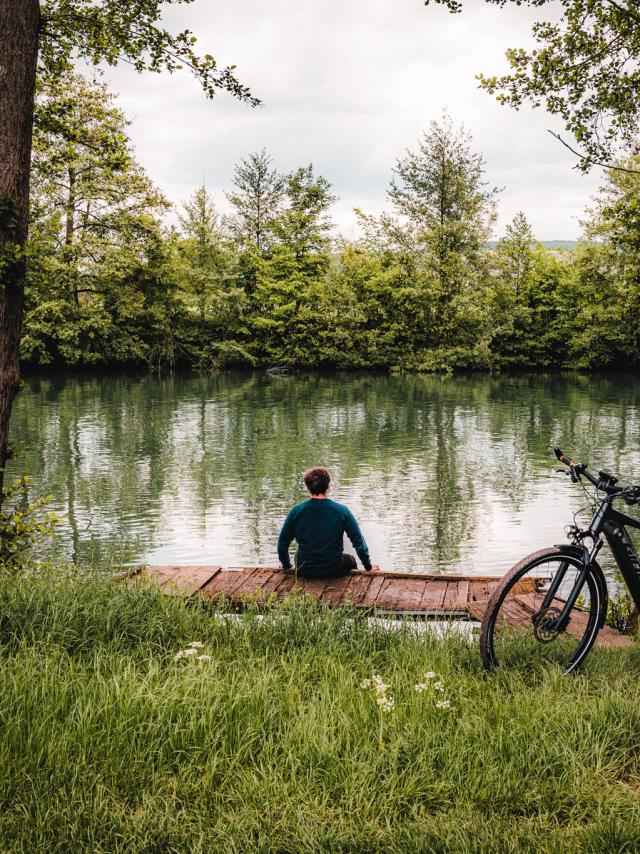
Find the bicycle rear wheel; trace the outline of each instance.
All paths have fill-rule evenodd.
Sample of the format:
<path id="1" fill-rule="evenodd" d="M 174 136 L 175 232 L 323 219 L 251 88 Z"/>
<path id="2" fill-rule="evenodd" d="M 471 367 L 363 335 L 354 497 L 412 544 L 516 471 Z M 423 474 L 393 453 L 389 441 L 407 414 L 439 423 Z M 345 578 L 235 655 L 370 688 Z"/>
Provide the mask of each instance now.
<path id="1" fill-rule="evenodd" d="M 602 610 L 605 606 L 601 588 L 593 572 L 588 573 L 581 587 L 577 601 L 569 613 L 567 622 L 561 620 L 565 602 L 573 588 L 582 569 L 581 558 L 560 547 L 552 547 L 529 555 L 513 567 L 499 583 L 488 603 L 482 622 L 480 636 L 481 656 L 486 669 L 502 666 L 520 667 L 553 664 L 560 666 L 567 672 L 575 670 L 585 658 L 594 642 L 601 623 Z"/>

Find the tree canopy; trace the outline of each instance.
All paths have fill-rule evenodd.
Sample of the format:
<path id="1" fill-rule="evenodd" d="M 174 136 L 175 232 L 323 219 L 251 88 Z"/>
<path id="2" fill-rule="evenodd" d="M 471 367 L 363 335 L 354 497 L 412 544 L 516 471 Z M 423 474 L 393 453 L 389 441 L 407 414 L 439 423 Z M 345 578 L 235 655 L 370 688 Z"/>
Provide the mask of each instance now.
<path id="1" fill-rule="evenodd" d="M 525 212 L 518 212 L 495 245 L 488 242 L 495 222 L 497 192 L 488 182 L 485 163 L 470 134 L 444 116 L 396 161 L 389 187 L 390 212 L 377 217 L 361 215 L 365 233 L 353 240 L 339 239 L 331 225 L 333 194 L 329 181 L 309 163 L 280 173 L 267 150 L 245 155 L 231 177 L 230 212 L 223 217 L 207 187 L 201 186 L 180 206 L 175 227 L 163 222 L 166 202 L 135 160 L 124 115 L 103 85 L 69 74 L 63 86 L 43 85 L 37 105 L 51 105 L 51 115 L 67 111 L 67 123 L 82 130 L 76 137 L 39 122 L 35 142 L 32 232 L 22 357 L 32 364 L 223 368 L 227 366 L 275 365 L 427 371 L 626 367 L 640 361 L 640 252 L 637 223 L 640 195 L 637 174 L 613 172 L 589 212 L 584 239 L 573 252 L 551 251 L 537 242 Z M 110 158 L 96 163 L 92 146 L 97 132 Z"/>
<path id="2" fill-rule="evenodd" d="M 534 22 L 532 32 L 537 45 L 534 49 L 510 48 L 506 54 L 512 72 L 501 76 L 479 74 L 480 85 L 488 92 L 496 95 L 499 101 L 516 109 L 525 103 L 538 107 L 543 104 L 549 113 L 560 116 L 577 143 L 578 166 L 586 172 L 594 165 L 615 166 L 620 156 L 638 151 L 640 127 L 640 9 L 637 0 L 484 0 L 500 7 L 510 5 L 549 8 L 554 14 L 553 19 Z M 463 12 L 464 3 L 459 0 L 425 0 L 425 5 L 435 4 L 444 6 L 454 13 Z"/>
<path id="3" fill-rule="evenodd" d="M 219 68 L 212 54 L 199 55 L 195 49 L 196 38 L 188 29 L 174 34 L 162 25 L 162 12 L 167 5 L 187 3 L 192 0 L 10 0 L 0 3 L 0 56 L 2 60 L 0 79 L 0 500 L 1 504 L 4 466 L 7 455 L 9 422 L 13 400 L 20 386 L 19 352 L 22 330 L 25 278 L 27 263 L 25 248 L 28 234 L 31 158 L 36 78 L 53 83 L 71 72 L 75 62 L 79 59 L 94 65 L 128 63 L 137 71 L 170 72 L 187 67 L 210 98 L 220 89 L 254 106 L 259 100 L 235 77 L 233 65 Z M 63 113 L 57 113 L 54 134 L 68 133 L 69 142 L 78 142 L 83 129 L 65 122 Z M 157 244 L 151 255 L 157 263 L 161 253 Z"/>
<path id="4" fill-rule="evenodd" d="M 122 61 L 130 63 L 136 71 L 171 72 L 184 68 L 194 75 L 207 95 L 211 97 L 219 90 L 229 91 L 233 96 L 255 105 L 260 102 L 235 76 L 235 65 L 219 68 L 214 57 L 208 53 L 201 55 L 195 49 L 197 39 L 189 29 L 174 34 L 162 26 L 163 6 L 193 3 L 193 0 L 99 0 L 43 0 L 40 5 L 40 71 L 55 78 L 70 70 L 79 58 L 95 65 L 104 62 L 112 66 Z"/>

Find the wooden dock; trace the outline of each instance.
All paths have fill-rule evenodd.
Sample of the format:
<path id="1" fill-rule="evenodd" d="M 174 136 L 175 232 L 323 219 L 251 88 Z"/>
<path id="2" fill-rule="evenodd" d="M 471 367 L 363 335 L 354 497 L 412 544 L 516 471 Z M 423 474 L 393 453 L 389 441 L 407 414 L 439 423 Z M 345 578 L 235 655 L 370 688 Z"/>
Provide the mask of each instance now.
<path id="1" fill-rule="evenodd" d="M 229 567 L 207 566 L 151 566 L 134 568 L 125 579 L 130 588 L 147 584 L 160 588 L 164 594 L 192 598 L 199 596 L 215 601 L 225 601 L 239 608 L 251 603 L 265 603 L 281 601 L 284 597 L 296 593 L 309 595 L 316 600 L 332 607 L 347 606 L 378 613 L 425 618 L 481 620 L 492 591 L 501 576 L 493 576 L 355 571 L 338 579 L 308 580 L 297 577 L 294 571 L 265 567 Z M 531 619 L 534 605 L 529 600 L 533 591 L 524 581 L 522 589 L 512 600 L 510 623 L 516 626 Z M 595 643 L 600 646 L 617 647 L 633 645 L 634 641 L 609 627 L 602 627 Z"/>
<path id="2" fill-rule="evenodd" d="M 335 607 L 342 605 L 385 613 L 430 617 L 469 617 L 471 608 L 476 611 L 482 608 L 490 596 L 493 585 L 499 580 L 499 576 L 454 575 L 355 571 L 338 579 L 308 580 L 296 577 L 294 571 L 264 567 L 225 568 L 218 566 L 151 566 L 136 569 L 126 580 L 131 587 L 147 583 L 159 587 L 165 594 L 191 597 L 199 595 L 212 600 L 224 600 L 238 606 L 251 602 L 277 601 L 292 593 L 308 594 L 318 601 Z"/>

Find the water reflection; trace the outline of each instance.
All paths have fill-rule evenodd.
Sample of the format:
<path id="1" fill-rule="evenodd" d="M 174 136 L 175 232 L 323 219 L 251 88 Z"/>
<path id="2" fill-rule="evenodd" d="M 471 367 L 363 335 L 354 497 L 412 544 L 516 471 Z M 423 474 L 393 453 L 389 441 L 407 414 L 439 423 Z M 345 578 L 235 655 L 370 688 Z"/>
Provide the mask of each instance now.
<path id="1" fill-rule="evenodd" d="M 529 550 L 563 540 L 563 526 L 585 501 L 579 490 L 555 473 L 549 448 L 556 442 L 582 459 L 640 482 L 639 414 L 640 385 L 632 378 L 543 377 L 392 377 L 373 375 L 302 375 L 273 377 L 260 373 L 166 377 L 30 377 L 16 402 L 11 432 L 27 444 L 27 456 L 11 465 L 11 474 L 27 471 L 34 476 L 34 492 L 54 494 L 55 508 L 66 515 L 60 542 L 67 555 L 77 561 L 102 560 L 117 547 L 127 559 L 160 562 L 216 562 L 233 565 L 275 562 L 275 538 L 288 507 L 304 496 L 299 474 L 308 464 L 326 463 L 334 475 L 334 497 L 349 504 L 360 520 L 374 560 L 386 568 L 426 570 L 502 571 Z"/>

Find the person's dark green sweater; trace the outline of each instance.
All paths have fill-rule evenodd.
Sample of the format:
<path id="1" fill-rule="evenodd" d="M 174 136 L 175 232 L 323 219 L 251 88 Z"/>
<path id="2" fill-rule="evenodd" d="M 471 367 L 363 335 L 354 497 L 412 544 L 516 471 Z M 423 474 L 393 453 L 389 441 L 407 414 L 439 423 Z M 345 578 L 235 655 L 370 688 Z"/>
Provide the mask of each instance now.
<path id="1" fill-rule="evenodd" d="M 285 520 L 278 541 L 278 556 L 283 567 L 290 568 L 289 546 L 294 538 L 297 542 L 296 566 L 301 575 L 309 577 L 327 577 L 345 574 L 356 566 L 355 559 L 349 555 L 343 555 L 343 537 L 346 533 L 354 547 L 365 569 L 370 570 L 372 566 L 367 546 L 354 515 L 346 506 L 327 498 L 311 498 L 292 508 Z"/>

